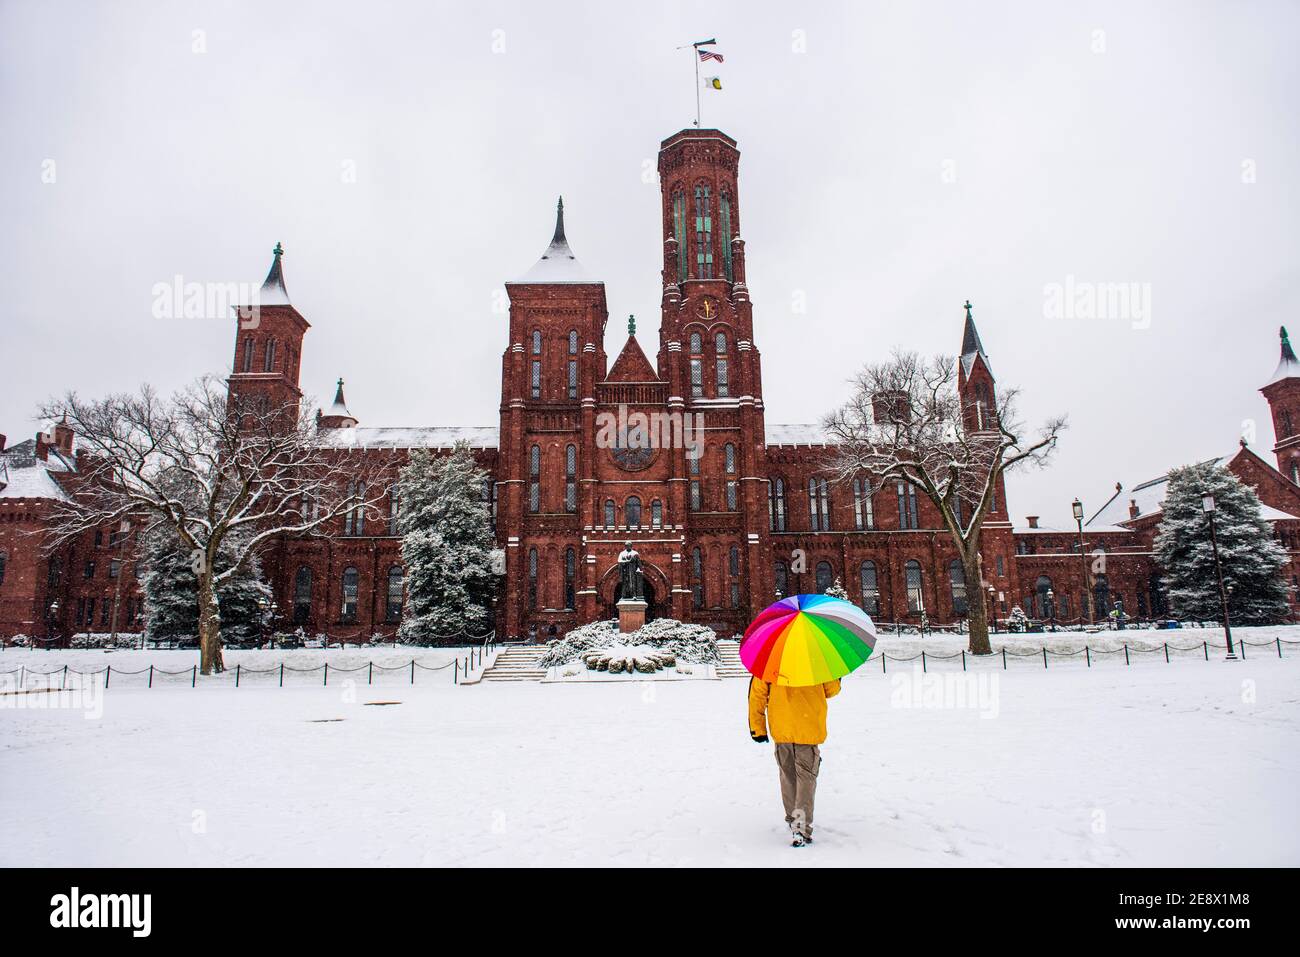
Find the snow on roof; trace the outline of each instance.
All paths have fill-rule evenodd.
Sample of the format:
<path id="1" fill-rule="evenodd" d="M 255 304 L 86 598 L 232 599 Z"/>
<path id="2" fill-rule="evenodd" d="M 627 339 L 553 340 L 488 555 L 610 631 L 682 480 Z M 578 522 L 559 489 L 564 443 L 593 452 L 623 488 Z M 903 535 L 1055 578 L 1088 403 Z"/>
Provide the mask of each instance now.
<path id="1" fill-rule="evenodd" d="M 499 443 L 499 428 L 491 426 L 469 427 L 449 427 L 356 427 L 325 430 L 318 434 L 324 446 L 334 448 L 392 448 L 396 449 L 425 448 L 451 449 L 457 442 L 465 441 L 473 448 L 497 448 Z"/>
<path id="2" fill-rule="evenodd" d="M 52 471 L 65 471 L 65 468 L 50 468 L 48 464 L 37 459 L 23 454 L 13 455 L 8 452 L 0 456 L 4 468 L 0 473 L 0 482 L 4 483 L 0 491 L 0 499 L 47 499 L 67 501 L 68 497 L 62 487 L 52 475 Z"/>
<path id="3" fill-rule="evenodd" d="M 1265 385 L 1269 385 L 1290 378 L 1300 378 L 1300 363 L 1297 359 L 1289 340 L 1285 327 L 1280 328 L 1280 360 L 1272 376 Z"/>
<path id="4" fill-rule="evenodd" d="M 767 446 L 788 445 L 816 445 L 835 444 L 835 440 L 829 437 L 821 425 L 817 424 L 770 424 L 765 426 L 765 441 Z"/>
<path id="5" fill-rule="evenodd" d="M 281 261 L 283 250 L 281 244 L 277 242 L 272 265 L 258 295 L 258 305 L 291 305 L 285 285 Z"/>
<path id="6" fill-rule="evenodd" d="M 562 196 L 557 206 L 557 218 L 555 231 L 550 244 L 537 263 L 513 284 L 550 284 L 573 283 L 600 284 L 576 259 L 568 243 L 564 231 Z"/>

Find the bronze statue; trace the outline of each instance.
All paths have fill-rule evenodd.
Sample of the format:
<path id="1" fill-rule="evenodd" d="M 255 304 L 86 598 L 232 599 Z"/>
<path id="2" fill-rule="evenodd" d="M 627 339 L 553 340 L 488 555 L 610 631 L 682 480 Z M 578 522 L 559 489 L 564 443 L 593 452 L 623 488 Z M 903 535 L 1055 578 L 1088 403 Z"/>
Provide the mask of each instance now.
<path id="1" fill-rule="evenodd" d="M 643 578 L 639 554 L 633 547 L 629 540 L 625 545 L 625 549 L 619 554 L 618 559 L 621 586 L 620 593 L 620 600 L 627 599 L 643 600 L 644 593 L 643 584 Z"/>

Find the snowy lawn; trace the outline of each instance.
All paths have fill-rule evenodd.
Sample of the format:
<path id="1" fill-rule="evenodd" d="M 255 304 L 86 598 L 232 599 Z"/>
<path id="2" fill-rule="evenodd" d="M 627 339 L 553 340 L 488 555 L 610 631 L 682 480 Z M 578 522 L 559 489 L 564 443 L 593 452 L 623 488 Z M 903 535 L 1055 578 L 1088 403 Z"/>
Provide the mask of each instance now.
<path id="1" fill-rule="evenodd" d="M 1280 659 L 1261 648 L 1244 663 L 1190 658 L 1051 667 L 981 661 L 965 677 L 951 660 L 925 678 L 909 664 L 852 675 L 832 703 L 816 812 L 816 844 L 803 850 L 787 847 L 771 746 L 751 743 L 745 727 L 746 680 L 453 686 L 447 672 L 390 675 L 369 688 L 362 671 L 319 686 L 319 674 L 285 686 L 179 681 L 150 689 L 118 679 L 96 699 L 103 717 L 45 706 L 59 695 L 0 695 L 0 865 L 726 865 L 1300 865 L 1296 794 L 1300 789 L 1300 654 Z"/>

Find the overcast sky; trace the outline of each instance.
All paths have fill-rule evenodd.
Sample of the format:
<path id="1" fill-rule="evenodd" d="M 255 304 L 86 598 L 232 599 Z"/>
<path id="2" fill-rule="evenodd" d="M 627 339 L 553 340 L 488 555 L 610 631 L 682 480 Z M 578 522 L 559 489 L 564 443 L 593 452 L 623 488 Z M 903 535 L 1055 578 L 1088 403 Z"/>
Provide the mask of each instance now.
<path id="1" fill-rule="evenodd" d="M 1121 480 L 1127 487 L 1176 465 L 1234 449 L 1244 420 L 1257 422 L 1256 449 L 1271 460 L 1272 430 L 1259 389 L 1277 362 L 1277 328 L 1300 310 L 1298 3 L 568 3 L 0 2 L 0 429 L 15 443 L 35 431 L 35 403 L 70 385 L 91 396 L 150 382 L 168 391 L 204 372 L 228 373 L 234 341 L 229 321 L 153 318 L 153 286 L 177 275 L 198 282 L 260 281 L 280 240 L 289 295 L 311 324 L 302 361 L 303 389 L 327 402 L 342 375 L 351 409 L 366 425 L 495 425 L 507 318 L 498 308 L 502 283 L 527 271 L 550 240 L 556 194 L 564 194 L 568 237 L 579 259 L 608 285 L 610 354 L 622 345 L 626 313 L 636 312 L 647 353 L 657 348 L 661 241 L 654 159 L 660 140 L 694 120 L 695 88 L 689 41 L 717 37 L 724 91 L 703 91 L 704 123 L 736 136 L 742 149 L 740 199 L 769 423 L 814 421 L 841 399 L 853 370 L 898 348 L 956 352 L 968 297 L 1000 385 L 1018 385 L 1028 421 L 1066 411 L 1072 421 L 1053 466 L 1011 480 L 1012 513 L 1063 526 L 1076 494 L 1094 511 Z M 1117 317 L 1053 314 L 1046 286 L 1137 282 L 1151 310 Z"/>

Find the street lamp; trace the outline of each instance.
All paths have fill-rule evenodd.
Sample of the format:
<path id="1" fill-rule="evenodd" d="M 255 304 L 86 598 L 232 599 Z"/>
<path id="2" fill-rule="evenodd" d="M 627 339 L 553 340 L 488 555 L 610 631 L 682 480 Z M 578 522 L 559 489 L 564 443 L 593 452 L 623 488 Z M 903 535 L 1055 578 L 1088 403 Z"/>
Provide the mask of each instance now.
<path id="1" fill-rule="evenodd" d="M 59 603 L 57 599 L 51 602 L 48 611 L 47 634 L 47 639 L 45 643 L 47 650 L 52 648 L 57 638 L 56 631 L 57 618 L 59 610 Z"/>
<path id="2" fill-rule="evenodd" d="M 1077 524 L 1079 549 L 1081 560 L 1082 599 L 1081 610 L 1081 621 L 1085 615 L 1090 623 L 1094 620 L 1092 605 L 1089 601 L 1088 568 L 1082 529 L 1082 525 L 1084 514 L 1084 507 L 1080 500 L 1076 497 L 1072 504 L 1072 512 Z"/>
<path id="3" fill-rule="evenodd" d="M 1046 597 L 1048 602 L 1051 630 L 1054 634 L 1056 631 L 1056 610 L 1054 590 L 1049 587 L 1046 593 Z"/>
<path id="4" fill-rule="evenodd" d="M 988 595 L 988 607 L 991 614 L 991 618 L 994 634 L 997 634 L 997 610 L 994 603 L 995 595 L 994 585 L 990 584 L 987 589 Z"/>
<path id="5" fill-rule="evenodd" d="M 1215 524 L 1216 505 L 1214 495 L 1205 491 L 1202 495 L 1202 502 L 1203 512 L 1208 516 L 1209 526 L 1224 628 L 1227 651 L 1226 660 L 1238 660 L 1234 648 L 1230 628 L 1227 595 L 1224 584 L 1220 559 L 1217 547 L 1217 538 Z"/>
<path id="6" fill-rule="evenodd" d="M 265 644 L 266 638 L 266 626 L 267 614 L 270 604 L 265 597 L 260 597 L 257 602 L 259 610 L 259 646 Z"/>

